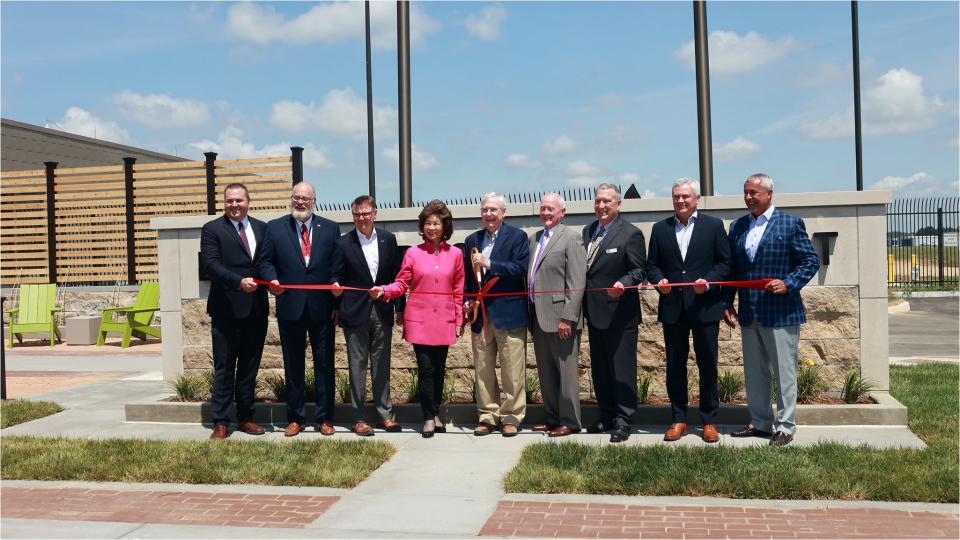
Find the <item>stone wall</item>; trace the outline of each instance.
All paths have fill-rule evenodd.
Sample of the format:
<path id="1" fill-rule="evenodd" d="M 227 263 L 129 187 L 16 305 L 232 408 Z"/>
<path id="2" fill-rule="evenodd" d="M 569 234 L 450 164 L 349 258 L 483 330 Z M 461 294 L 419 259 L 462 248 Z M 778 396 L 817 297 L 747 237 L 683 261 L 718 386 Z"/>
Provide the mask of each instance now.
<path id="1" fill-rule="evenodd" d="M 801 327 L 800 361 L 811 360 L 820 366 L 832 390 L 839 390 L 846 372 L 858 369 L 860 358 L 860 341 L 858 288 L 854 286 L 811 286 L 802 291 L 809 323 Z M 648 374 L 652 379 L 651 394 L 665 397 L 665 355 L 661 325 L 656 322 L 657 292 L 643 291 L 641 297 L 644 322 L 640 325 L 637 358 L 639 372 Z M 210 369 L 212 365 L 210 331 L 205 299 L 182 300 L 183 340 L 183 365 L 185 370 Z M 464 337 L 451 347 L 447 363 L 448 375 L 455 377 L 457 398 L 472 400 L 473 364 L 469 338 Z M 411 374 L 417 369 L 411 346 L 402 340 L 400 327 L 394 327 L 391 386 L 394 394 L 401 402 L 407 393 Z M 739 328 L 732 330 L 720 323 L 719 369 L 742 370 L 742 353 Z M 276 320 L 271 316 L 260 371 L 282 369 L 282 357 Z M 586 331 L 584 331 L 580 355 L 581 389 L 586 396 L 591 394 L 589 367 L 590 362 Z M 336 333 L 336 368 L 346 370 L 346 351 L 342 330 Z M 536 374 L 536 363 L 531 341 L 527 355 L 528 377 Z M 696 381 L 696 366 L 691 347 L 689 364 L 690 381 Z"/>

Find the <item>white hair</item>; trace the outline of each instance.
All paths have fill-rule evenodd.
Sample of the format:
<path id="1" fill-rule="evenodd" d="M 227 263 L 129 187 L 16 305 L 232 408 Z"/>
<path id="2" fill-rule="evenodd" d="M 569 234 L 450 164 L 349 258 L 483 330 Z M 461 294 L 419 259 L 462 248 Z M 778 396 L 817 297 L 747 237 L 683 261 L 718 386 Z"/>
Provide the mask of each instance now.
<path id="1" fill-rule="evenodd" d="M 617 185 L 609 183 L 602 183 L 596 187 L 595 192 L 595 196 L 598 191 L 603 190 L 607 190 L 609 189 L 614 191 L 614 195 L 613 199 L 619 201 L 621 200 L 621 195 L 619 187 Z"/>
<path id="2" fill-rule="evenodd" d="M 493 199 L 497 199 L 499 208 L 506 211 L 506 200 L 502 193 L 496 192 L 490 192 L 483 195 L 481 201 L 481 205 L 485 204 L 489 200 Z"/>
<path id="3" fill-rule="evenodd" d="M 756 182 L 760 183 L 763 188 L 767 190 L 772 192 L 774 189 L 774 183 L 773 179 L 769 176 L 763 173 L 756 173 L 747 178 L 746 182 Z"/>
<path id="4" fill-rule="evenodd" d="M 695 197 L 700 197 L 700 187 L 698 182 L 690 178 L 685 177 L 679 179 L 673 183 L 671 190 L 671 194 L 676 188 L 684 186 L 688 186 L 692 191 Z"/>
<path id="5" fill-rule="evenodd" d="M 552 192 L 544 195 L 541 199 L 541 203 L 549 198 L 555 198 L 558 202 L 558 204 L 561 209 L 565 209 L 565 201 L 563 197 L 558 193 Z"/>

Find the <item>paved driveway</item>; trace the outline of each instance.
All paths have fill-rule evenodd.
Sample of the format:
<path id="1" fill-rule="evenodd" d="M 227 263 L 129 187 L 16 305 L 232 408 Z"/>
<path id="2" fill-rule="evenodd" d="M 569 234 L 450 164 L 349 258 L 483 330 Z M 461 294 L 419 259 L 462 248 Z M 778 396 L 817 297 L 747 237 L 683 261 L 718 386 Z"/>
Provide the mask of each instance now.
<path id="1" fill-rule="evenodd" d="M 910 312 L 889 315 L 890 357 L 960 357 L 960 338 L 957 331 L 960 326 L 960 300 L 957 296 L 943 298 L 913 298 L 909 300 Z"/>

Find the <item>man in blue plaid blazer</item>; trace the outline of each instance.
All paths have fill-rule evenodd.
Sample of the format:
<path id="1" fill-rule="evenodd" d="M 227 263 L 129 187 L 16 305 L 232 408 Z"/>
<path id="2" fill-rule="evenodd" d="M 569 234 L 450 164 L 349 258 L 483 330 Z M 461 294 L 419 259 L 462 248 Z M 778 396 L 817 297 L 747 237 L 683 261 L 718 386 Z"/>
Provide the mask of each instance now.
<path id="1" fill-rule="evenodd" d="M 784 446 L 791 442 L 796 429 L 795 416 L 797 393 L 797 362 L 799 338 L 799 325 L 807 322 L 800 290 L 818 271 L 820 263 L 802 219 L 779 211 L 772 205 L 773 179 L 759 172 L 749 177 L 744 184 L 744 201 L 750 213 L 731 224 L 728 237 L 733 258 L 734 280 L 749 280 L 772 278 L 765 290 L 724 288 L 724 320 L 731 328 L 739 318 L 741 329 L 748 407 L 751 417 L 751 424 L 730 434 L 735 437 L 771 436 L 770 446 Z M 771 374 L 777 379 L 777 412 L 775 420 L 770 402 Z M 733 306 L 734 296 L 739 292 L 739 314 Z"/>

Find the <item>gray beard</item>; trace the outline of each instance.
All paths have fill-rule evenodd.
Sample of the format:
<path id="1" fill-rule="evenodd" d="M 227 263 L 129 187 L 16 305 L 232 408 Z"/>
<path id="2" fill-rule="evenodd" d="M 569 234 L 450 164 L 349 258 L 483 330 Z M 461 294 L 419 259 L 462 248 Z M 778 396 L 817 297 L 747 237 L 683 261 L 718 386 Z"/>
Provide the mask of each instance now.
<path id="1" fill-rule="evenodd" d="M 303 211 L 299 211 L 291 207 L 290 212 L 291 216 L 298 221 L 303 222 L 313 217 L 313 210 L 308 208 L 308 209 Z"/>

